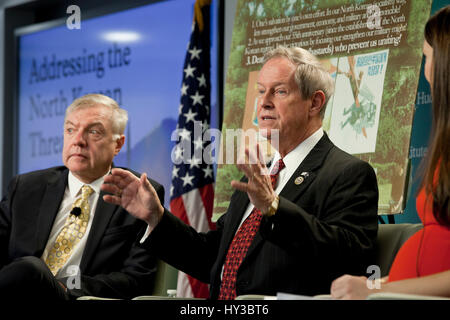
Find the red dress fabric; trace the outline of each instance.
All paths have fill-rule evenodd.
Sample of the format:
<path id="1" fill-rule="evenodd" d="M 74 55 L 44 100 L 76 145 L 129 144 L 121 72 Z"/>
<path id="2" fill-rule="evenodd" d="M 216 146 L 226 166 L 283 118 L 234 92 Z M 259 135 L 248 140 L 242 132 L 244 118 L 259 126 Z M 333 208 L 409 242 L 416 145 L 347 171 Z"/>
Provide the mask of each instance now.
<path id="1" fill-rule="evenodd" d="M 406 241 L 397 254 L 390 271 L 389 276 L 389 281 L 393 281 L 424 276 L 444 271 L 450 269 L 450 228 L 439 224 L 434 217 L 432 210 L 432 200 L 431 196 L 427 197 L 425 190 L 423 188 L 416 199 L 416 206 L 418 214 L 424 226 L 424 228 L 416 233 Z"/>

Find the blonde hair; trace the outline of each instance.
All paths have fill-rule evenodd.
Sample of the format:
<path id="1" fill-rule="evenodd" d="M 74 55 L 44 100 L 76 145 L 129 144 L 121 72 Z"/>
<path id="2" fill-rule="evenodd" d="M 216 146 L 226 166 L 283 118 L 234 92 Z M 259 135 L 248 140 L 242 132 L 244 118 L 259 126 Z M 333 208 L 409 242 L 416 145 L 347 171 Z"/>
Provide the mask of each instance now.
<path id="1" fill-rule="evenodd" d="M 87 94 L 73 101 L 66 110 L 65 120 L 69 114 L 76 110 L 91 107 L 98 104 L 108 107 L 112 110 L 112 116 L 111 123 L 112 121 L 113 138 L 114 140 L 120 138 L 124 133 L 128 120 L 128 115 L 127 111 L 121 108 L 115 100 L 107 96 L 100 94 Z"/>
<path id="2" fill-rule="evenodd" d="M 327 104 L 334 91 L 334 81 L 330 75 L 315 56 L 305 49 L 298 47 L 294 47 L 290 48 L 282 46 L 278 46 L 278 47 L 268 52 L 264 55 L 263 64 L 264 64 L 269 60 L 278 57 L 282 57 L 286 58 L 296 66 L 295 79 L 303 98 L 309 98 L 318 90 L 322 90 L 325 95 L 325 102 L 320 112 L 322 118 L 324 116 Z"/>

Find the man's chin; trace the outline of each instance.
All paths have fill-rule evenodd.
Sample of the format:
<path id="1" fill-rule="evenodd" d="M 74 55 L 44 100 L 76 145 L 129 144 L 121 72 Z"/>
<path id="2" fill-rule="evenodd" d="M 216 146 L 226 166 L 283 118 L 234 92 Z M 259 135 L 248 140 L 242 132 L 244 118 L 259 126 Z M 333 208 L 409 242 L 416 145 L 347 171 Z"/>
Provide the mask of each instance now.
<path id="1" fill-rule="evenodd" d="M 279 135 L 279 131 L 278 129 L 264 128 L 260 128 L 259 131 L 259 136 L 263 138 L 268 140 L 272 140 L 272 138 L 274 138 L 278 139 Z"/>
<path id="2" fill-rule="evenodd" d="M 88 164 L 84 161 L 81 161 L 73 158 L 71 159 L 65 163 L 65 165 L 71 172 L 76 173 L 81 173 L 85 172 L 89 170 L 89 168 Z"/>
<path id="3" fill-rule="evenodd" d="M 74 167 L 68 167 L 69 171 L 78 179 L 82 182 L 85 183 L 90 183 L 93 181 L 97 179 L 97 175 L 93 172 L 88 169 L 84 168 Z"/>

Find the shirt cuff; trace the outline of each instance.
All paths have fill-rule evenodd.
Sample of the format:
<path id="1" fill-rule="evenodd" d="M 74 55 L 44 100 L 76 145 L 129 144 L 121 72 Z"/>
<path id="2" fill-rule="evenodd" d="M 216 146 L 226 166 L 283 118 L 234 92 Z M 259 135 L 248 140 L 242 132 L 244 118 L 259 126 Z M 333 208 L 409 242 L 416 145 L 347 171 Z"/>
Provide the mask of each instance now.
<path id="1" fill-rule="evenodd" d="M 146 238 L 147 239 L 151 232 L 150 227 L 151 226 L 147 226 L 145 233 L 141 239 L 139 243 L 141 244 L 145 242 Z"/>

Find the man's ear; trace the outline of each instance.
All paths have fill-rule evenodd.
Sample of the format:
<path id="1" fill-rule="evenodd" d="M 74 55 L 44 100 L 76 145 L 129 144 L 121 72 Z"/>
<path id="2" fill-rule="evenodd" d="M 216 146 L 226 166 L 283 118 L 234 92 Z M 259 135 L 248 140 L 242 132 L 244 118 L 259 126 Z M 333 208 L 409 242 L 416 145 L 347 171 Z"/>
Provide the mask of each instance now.
<path id="1" fill-rule="evenodd" d="M 121 135 L 119 139 L 118 137 L 115 141 L 116 144 L 115 149 L 115 156 L 119 153 L 124 144 L 125 140 L 125 136 L 123 135 Z"/>
<path id="2" fill-rule="evenodd" d="M 311 102 L 310 115 L 312 116 L 319 115 L 321 110 L 323 107 L 325 103 L 326 98 L 324 93 L 322 90 L 318 90 L 314 92 L 311 98 Z"/>

